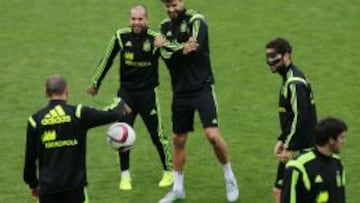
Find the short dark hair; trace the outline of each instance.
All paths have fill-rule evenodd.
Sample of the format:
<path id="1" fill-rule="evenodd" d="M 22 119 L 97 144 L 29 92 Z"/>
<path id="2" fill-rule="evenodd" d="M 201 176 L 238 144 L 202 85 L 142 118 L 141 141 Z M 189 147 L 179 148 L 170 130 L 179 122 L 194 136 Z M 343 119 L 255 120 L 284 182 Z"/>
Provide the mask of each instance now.
<path id="1" fill-rule="evenodd" d="M 164 3 L 169 3 L 175 0 L 160 0 Z"/>
<path id="2" fill-rule="evenodd" d="M 331 138 L 336 139 L 341 133 L 346 132 L 348 128 L 346 124 L 343 120 L 337 118 L 331 117 L 326 117 L 318 122 L 315 129 L 316 135 L 316 144 L 320 146 L 324 146 Z"/>
<path id="3" fill-rule="evenodd" d="M 290 45 L 289 41 L 284 38 L 279 37 L 275 39 L 274 39 L 267 43 L 266 48 L 271 49 L 275 49 L 277 53 L 278 53 L 282 54 L 287 53 L 291 54 L 292 50 L 292 46 Z"/>
<path id="4" fill-rule="evenodd" d="M 45 84 L 46 92 L 49 95 L 58 95 L 64 93 L 64 92 L 67 87 L 67 83 L 65 79 L 60 75 L 59 74 L 55 74 L 48 77 Z"/>

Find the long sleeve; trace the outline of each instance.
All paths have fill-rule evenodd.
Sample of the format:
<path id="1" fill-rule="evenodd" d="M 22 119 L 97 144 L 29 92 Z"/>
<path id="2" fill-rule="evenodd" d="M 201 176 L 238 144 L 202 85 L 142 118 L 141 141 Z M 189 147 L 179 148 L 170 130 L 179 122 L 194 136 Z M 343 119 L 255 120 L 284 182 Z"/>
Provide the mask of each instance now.
<path id="1" fill-rule="evenodd" d="M 169 42 L 168 40 L 160 49 L 160 54 L 161 56 L 166 62 L 171 61 L 176 63 L 176 61 L 181 60 L 182 56 L 183 56 L 182 52 L 183 48 L 183 45 L 175 41 L 173 42 Z"/>
<path id="2" fill-rule="evenodd" d="M 305 84 L 301 83 L 291 83 L 289 86 L 289 90 L 290 102 L 291 108 L 294 115 L 291 123 L 288 127 L 284 133 L 285 147 L 289 146 L 292 141 L 293 137 L 293 135 L 306 126 L 303 126 L 307 123 L 306 119 L 309 118 L 309 112 L 308 108 L 309 99 L 307 91 Z"/>
<path id="3" fill-rule="evenodd" d="M 191 34 L 192 36 L 196 41 L 199 45 L 199 46 L 198 50 L 202 50 L 204 47 L 208 45 L 207 41 L 208 35 L 208 30 L 207 25 L 204 21 L 203 16 L 198 14 L 193 16 L 190 21 L 191 25 Z"/>
<path id="4" fill-rule="evenodd" d="M 290 167 L 286 169 L 284 176 L 284 180 L 281 197 L 281 203 L 295 203 L 299 202 L 296 200 L 298 199 L 297 194 L 298 196 L 296 189 L 297 186 L 301 180 L 300 176 L 301 176 L 299 171 L 291 167 Z"/>
<path id="5" fill-rule="evenodd" d="M 94 108 L 86 107 L 87 106 L 78 105 L 76 109 L 76 116 L 86 127 L 87 128 L 91 128 L 120 120 L 121 117 L 124 116 L 124 107 L 125 103 L 121 98 L 117 98 L 112 105 L 111 105 L 103 110 L 99 110 Z"/>
<path id="6" fill-rule="evenodd" d="M 37 142 L 36 127 L 36 123 L 32 117 L 30 117 L 28 122 L 26 134 L 26 142 L 25 157 L 25 161 L 23 173 L 23 180 L 28 184 L 30 188 L 35 188 L 39 185 L 38 179 L 36 173 L 37 175 L 36 169 L 37 171 L 36 161 L 38 156 L 37 153 Z"/>
<path id="7" fill-rule="evenodd" d="M 111 39 L 105 51 L 105 53 L 103 57 L 96 68 L 91 78 L 91 84 L 98 89 L 100 87 L 101 83 L 112 64 L 115 57 L 120 50 L 119 41 L 116 35 L 114 35 Z"/>

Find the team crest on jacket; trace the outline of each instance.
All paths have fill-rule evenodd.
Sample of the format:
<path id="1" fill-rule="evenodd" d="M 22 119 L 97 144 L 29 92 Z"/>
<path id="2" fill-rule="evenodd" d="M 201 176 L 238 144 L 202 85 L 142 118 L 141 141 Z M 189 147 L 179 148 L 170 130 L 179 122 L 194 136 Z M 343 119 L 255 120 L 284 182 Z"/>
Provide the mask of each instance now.
<path id="1" fill-rule="evenodd" d="M 127 60 L 134 60 L 134 53 L 130 52 L 125 52 L 124 54 L 124 58 Z"/>
<path id="2" fill-rule="evenodd" d="M 148 52 L 151 50 L 151 44 L 149 40 L 146 40 L 143 44 L 143 51 Z"/>

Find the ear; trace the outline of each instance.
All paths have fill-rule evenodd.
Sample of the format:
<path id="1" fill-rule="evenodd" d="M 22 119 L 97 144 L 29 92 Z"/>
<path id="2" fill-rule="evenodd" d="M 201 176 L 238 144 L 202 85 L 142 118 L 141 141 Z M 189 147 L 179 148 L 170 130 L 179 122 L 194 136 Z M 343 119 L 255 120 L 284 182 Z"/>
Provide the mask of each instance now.
<path id="1" fill-rule="evenodd" d="M 46 89 L 45 87 L 44 89 L 44 93 L 45 97 L 50 98 L 50 95 Z"/>
<path id="2" fill-rule="evenodd" d="M 70 91 L 68 87 L 66 87 L 64 91 L 64 93 L 66 96 L 67 98 L 68 96 Z"/>
<path id="3" fill-rule="evenodd" d="M 336 139 L 335 139 L 331 137 L 330 137 L 328 142 L 329 142 L 330 145 L 333 145 L 336 141 Z"/>
<path id="4" fill-rule="evenodd" d="M 289 60 L 290 58 L 290 54 L 287 52 L 283 54 L 283 56 L 285 60 Z"/>

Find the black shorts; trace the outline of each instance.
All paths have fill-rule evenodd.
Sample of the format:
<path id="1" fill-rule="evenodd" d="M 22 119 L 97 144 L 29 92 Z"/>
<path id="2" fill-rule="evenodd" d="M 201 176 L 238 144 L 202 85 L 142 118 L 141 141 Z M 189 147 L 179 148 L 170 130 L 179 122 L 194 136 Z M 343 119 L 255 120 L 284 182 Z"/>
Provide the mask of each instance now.
<path id="1" fill-rule="evenodd" d="M 280 161 L 277 169 L 277 173 L 274 185 L 275 188 L 282 189 L 283 185 L 283 180 L 285 171 L 285 167 L 286 163 L 281 162 Z"/>
<path id="2" fill-rule="evenodd" d="M 217 105 L 213 88 L 209 88 L 205 88 L 195 93 L 189 94 L 174 94 L 172 102 L 172 113 L 173 133 L 186 133 L 194 130 L 194 115 L 195 111 L 198 111 L 200 119 L 202 123 L 203 128 L 212 127 L 218 127 Z"/>
<path id="3" fill-rule="evenodd" d="M 80 189 L 78 190 L 74 190 L 63 192 L 51 194 L 40 194 L 39 202 L 42 203 L 84 203 L 86 199 L 84 189 Z"/>
<path id="4" fill-rule="evenodd" d="M 282 189 L 283 184 L 283 180 L 285 171 L 286 163 L 281 162 L 280 161 L 277 169 L 277 173 L 274 185 L 275 189 L 276 188 Z M 312 148 L 305 148 L 307 149 L 297 150 L 293 150 L 291 151 L 292 155 L 292 159 L 296 157 L 305 152 L 307 152 Z"/>
<path id="5" fill-rule="evenodd" d="M 121 87 L 118 92 L 118 96 L 125 100 L 126 104 L 132 109 L 132 113 L 122 117 L 122 122 L 125 122 L 133 126 L 137 115 L 140 114 L 144 121 L 147 127 L 150 132 L 154 132 L 158 130 L 158 124 L 161 116 L 159 111 L 160 109 L 158 96 L 156 87 L 142 90 L 131 90 Z"/>

